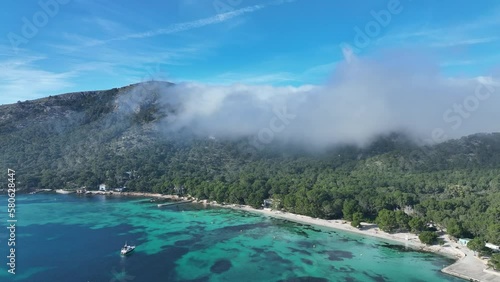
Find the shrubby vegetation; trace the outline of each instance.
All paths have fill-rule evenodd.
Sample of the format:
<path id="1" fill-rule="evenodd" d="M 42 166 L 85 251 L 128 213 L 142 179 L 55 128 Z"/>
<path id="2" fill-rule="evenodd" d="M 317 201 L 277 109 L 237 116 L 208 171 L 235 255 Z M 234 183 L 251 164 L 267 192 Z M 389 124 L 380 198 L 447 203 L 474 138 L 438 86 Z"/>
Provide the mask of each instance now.
<path id="1" fill-rule="evenodd" d="M 344 218 L 356 225 L 362 220 L 379 223 L 381 229 L 390 232 L 409 229 L 425 238 L 434 238 L 427 232 L 427 225 L 431 223 L 439 229 L 445 229 L 454 237 L 472 237 L 500 245 L 500 134 L 475 135 L 429 147 L 418 147 L 401 135 L 395 134 L 380 137 L 365 149 L 346 145 L 319 152 L 307 152 L 299 148 L 270 144 L 262 150 L 251 151 L 246 139 L 236 140 L 214 140 L 207 138 L 193 138 L 186 130 L 175 133 L 162 133 L 157 130 L 158 118 L 170 115 L 159 110 L 153 99 L 135 110 L 127 113 L 117 111 L 114 100 L 123 90 L 115 89 L 95 95 L 46 98 L 40 101 L 30 101 L 0 107 L 0 165 L 5 171 L 7 167 L 17 170 L 17 187 L 26 189 L 43 188 L 74 188 L 84 186 L 97 189 L 98 184 L 105 183 L 112 188 L 125 186 L 131 190 L 170 194 L 174 193 L 189 194 L 197 198 L 260 207 L 264 199 L 273 198 L 276 207 L 290 212 L 328 219 Z M 1 184 L 6 187 L 6 176 Z"/>
<path id="2" fill-rule="evenodd" d="M 437 241 L 438 235 L 435 233 L 437 232 L 429 231 L 424 231 L 419 234 L 419 238 L 422 243 L 430 245 L 435 243 Z"/>
<path id="3" fill-rule="evenodd" d="M 488 264 L 496 270 L 500 270 L 500 253 L 496 253 L 492 255 L 490 260 L 489 260 Z"/>

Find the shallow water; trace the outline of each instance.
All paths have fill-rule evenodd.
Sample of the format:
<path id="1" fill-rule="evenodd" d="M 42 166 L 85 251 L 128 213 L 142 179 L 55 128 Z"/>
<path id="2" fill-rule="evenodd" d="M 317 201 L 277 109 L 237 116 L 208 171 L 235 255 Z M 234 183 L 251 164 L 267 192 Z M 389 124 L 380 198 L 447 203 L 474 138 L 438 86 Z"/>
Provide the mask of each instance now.
<path id="1" fill-rule="evenodd" d="M 379 240 L 345 232 L 299 224 L 250 213 L 219 208 L 206 208 L 200 205 L 185 205 L 177 207 L 159 208 L 147 199 L 118 197 L 45 194 L 31 195 L 17 195 L 16 275 L 7 274 L 6 257 L 0 281 L 205 281 L 433 281 L 465 281 L 440 273 L 440 269 L 454 261 L 437 255 L 408 250 L 404 247 Z M 137 245 L 137 249 L 127 257 L 120 256 L 119 251 L 125 241 Z M 7 255 L 7 232 L 0 232 L 0 252 Z M 6 207 L 0 214 L 7 221 Z M 1 197 L 0 201 L 6 204 L 6 197 Z"/>

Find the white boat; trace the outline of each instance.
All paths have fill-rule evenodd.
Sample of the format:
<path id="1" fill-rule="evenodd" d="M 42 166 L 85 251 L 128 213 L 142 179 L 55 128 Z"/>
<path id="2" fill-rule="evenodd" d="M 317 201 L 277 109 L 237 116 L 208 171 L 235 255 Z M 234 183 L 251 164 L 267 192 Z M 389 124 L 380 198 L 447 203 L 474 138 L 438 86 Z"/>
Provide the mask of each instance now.
<path id="1" fill-rule="evenodd" d="M 120 254 L 122 255 L 126 255 L 133 251 L 134 250 L 136 246 L 127 245 L 127 243 L 125 243 L 125 244 L 121 249 Z"/>
<path id="2" fill-rule="evenodd" d="M 56 189 L 55 192 L 57 193 L 64 194 L 68 194 L 76 192 L 74 191 L 66 190 L 62 189 Z"/>

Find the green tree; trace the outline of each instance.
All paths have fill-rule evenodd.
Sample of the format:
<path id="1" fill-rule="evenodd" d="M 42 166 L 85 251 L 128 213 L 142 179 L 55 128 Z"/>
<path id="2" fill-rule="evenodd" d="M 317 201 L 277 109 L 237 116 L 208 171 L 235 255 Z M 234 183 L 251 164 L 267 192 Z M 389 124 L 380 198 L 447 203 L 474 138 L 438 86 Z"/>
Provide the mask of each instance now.
<path id="1" fill-rule="evenodd" d="M 359 206 L 357 201 L 352 199 L 349 199 L 344 201 L 342 212 L 343 214 L 343 219 L 351 221 L 352 219 L 352 217 L 354 213 L 359 212 Z"/>
<path id="2" fill-rule="evenodd" d="M 417 234 L 425 230 L 426 224 L 425 220 L 423 218 L 419 217 L 412 217 L 409 221 L 409 225 L 410 229 L 412 232 Z"/>
<path id="3" fill-rule="evenodd" d="M 500 253 L 493 253 L 491 257 L 488 263 L 488 264 L 496 270 L 500 270 Z"/>
<path id="4" fill-rule="evenodd" d="M 408 230 L 409 228 L 409 222 L 410 218 L 407 214 L 400 210 L 399 210 L 395 212 L 396 221 L 398 226 L 397 228 L 401 230 Z"/>
<path id="5" fill-rule="evenodd" d="M 421 242 L 425 244 L 430 245 L 435 243 L 438 237 L 436 232 L 430 231 L 424 231 L 419 234 L 419 238 Z"/>
<path id="6" fill-rule="evenodd" d="M 386 232 L 393 232 L 398 226 L 396 216 L 394 212 L 386 209 L 382 209 L 378 214 L 377 219 L 376 217 L 376 222 L 380 229 L 381 229 Z"/>
<path id="7" fill-rule="evenodd" d="M 358 228 L 361 226 L 361 222 L 363 219 L 363 214 L 360 212 L 355 212 L 352 216 L 351 226 Z"/>
<path id="8" fill-rule="evenodd" d="M 479 252 L 483 250 L 485 247 L 485 242 L 481 239 L 478 236 L 467 243 L 467 247 L 471 250 L 475 252 Z"/>
<path id="9" fill-rule="evenodd" d="M 487 231 L 486 238 L 490 243 L 494 243 L 499 244 L 500 242 L 500 223 L 493 223 L 489 225 Z M 498 210 L 498 214 L 500 215 L 500 207 Z"/>
<path id="10" fill-rule="evenodd" d="M 454 219 L 449 219 L 446 224 L 446 230 L 448 234 L 456 238 L 460 238 L 463 233 L 463 229 L 461 224 Z"/>

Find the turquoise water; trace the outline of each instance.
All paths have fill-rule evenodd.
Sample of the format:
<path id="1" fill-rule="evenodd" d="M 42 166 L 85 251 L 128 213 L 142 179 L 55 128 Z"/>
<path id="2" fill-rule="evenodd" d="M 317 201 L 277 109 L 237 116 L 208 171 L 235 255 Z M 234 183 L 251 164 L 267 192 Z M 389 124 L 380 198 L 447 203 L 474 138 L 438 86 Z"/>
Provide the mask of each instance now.
<path id="1" fill-rule="evenodd" d="M 401 246 L 353 234 L 294 223 L 250 213 L 218 208 L 206 208 L 200 205 L 185 205 L 177 207 L 159 208 L 147 199 L 117 197 L 46 194 L 31 195 L 17 195 L 17 211 L 18 223 L 16 233 L 17 246 L 16 253 L 16 275 L 7 274 L 7 232 L 0 232 L 0 250 L 5 261 L 0 276 L 0 281 L 194 281 L 416 281 L 465 281 L 442 274 L 439 270 L 445 265 L 451 264 L 452 260 L 432 254 L 410 251 Z M 118 252 L 125 241 L 138 246 L 130 256 L 121 257 Z M 2 209 L 1 217 L 7 220 L 6 210 Z M 0 199 L 6 206 L 6 197 Z"/>

